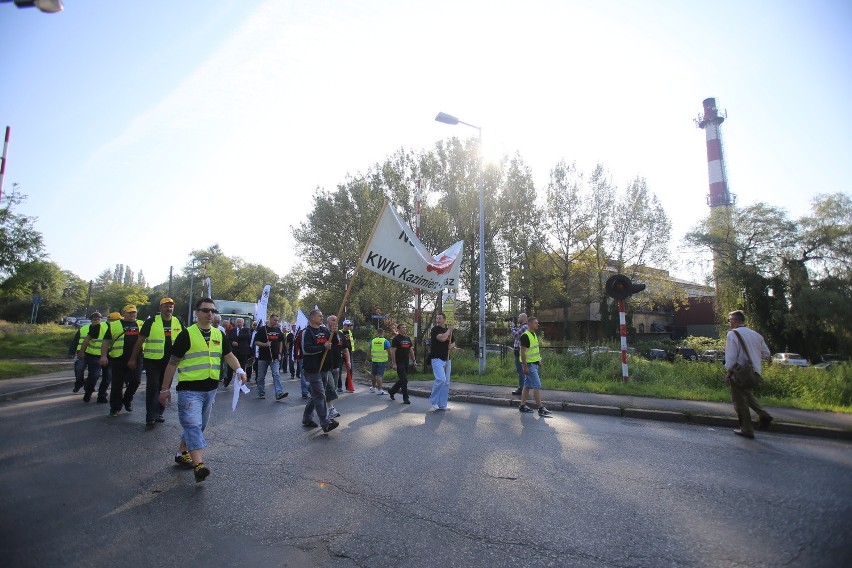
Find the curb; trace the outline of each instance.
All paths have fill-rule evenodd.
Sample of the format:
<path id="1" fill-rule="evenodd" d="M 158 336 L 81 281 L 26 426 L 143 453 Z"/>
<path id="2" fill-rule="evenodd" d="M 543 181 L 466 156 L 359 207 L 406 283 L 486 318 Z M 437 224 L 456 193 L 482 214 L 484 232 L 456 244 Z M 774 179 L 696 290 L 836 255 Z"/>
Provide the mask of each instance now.
<path id="1" fill-rule="evenodd" d="M 594 405 L 557 401 L 543 401 L 552 411 L 617 417 L 728 428 L 738 427 L 737 419 L 727 416 L 698 414 L 677 411 L 640 409 L 627 407 Z M 796 423 L 773 422 L 770 433 L 790 434 L 846 441 L 852 441 L 852 431 L 843 430 L 825 426 L 814 426 Z M 519 401 L 512 399 L 487 396 L 480 394 L 461 394 L 450 394 L 449 400 L 494 406 L 517 407 Z M 0 395 L 0 402 L 16 400 L 24 397 L 73 385 L 74 381 L 73 377 L 65 380 L 59 379 L 54 383 L 8 393 Z M 409 388 L 409 395 L 424 398 L 430 397 L 431 391 L 420 388 Z M 362 385 L 370 382 L 358 381 Z"/>
<path id="2" fill-rule="evenodd" d="M 554 401 L 543 401 L 550 410 L 563 412 L 600 415 L 627 418 L 728 428 L 735 428 L 739 425 L 735 418 L 724 416 L 694 414 L 690 412 L 640 409 L 616 406 L 604 406 Z M 852 441 L 852 431 L 793 423 L 773 422 L 769 433 L 791 434 L 847 441 Z M 475 395 L 463 394 L 451 394 L 448 400 L 498 406 L 517 407 L 519 401 L 512 399 L 485 396 L 480 394 Z M 429 398 L 430 391 L 410 387 L 408 395 Z"/>

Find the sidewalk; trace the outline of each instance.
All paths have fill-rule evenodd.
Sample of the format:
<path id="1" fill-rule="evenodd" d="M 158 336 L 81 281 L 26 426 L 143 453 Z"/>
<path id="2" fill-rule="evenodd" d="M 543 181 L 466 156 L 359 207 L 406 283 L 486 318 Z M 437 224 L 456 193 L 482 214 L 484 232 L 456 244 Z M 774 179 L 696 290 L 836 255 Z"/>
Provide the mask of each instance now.
<path id="1" fill-rule="evenodd" d="M 738 426 L 732 403 L 662 399 L 620 395 L 611 395 L 551 390 L 542 390 L 542 400 L 551 411 L 606 415 L 634 419 L 645 419 L 732 428 Z M 852 414 L 771 407 L 765 408 L 775 418 L 770 432 L 814 436 L 843 440 L 852 440 Z M 0 403 L 53 390 L 66 389 L 70 393 L 74 385 L 73 371 L 69 362 L 68 370 L 29 377 L 0 380 Z M 450 401 L 486 404 L 516 408 L 520 398 L 511 395 L 512 387 L 451 382 Z M 433 380 L 410 380 L 409 391 L 412 396 L 429 397 Z M 365 386 L 369 385 L 369 377 L 355 375 L 355 382 Z"/>

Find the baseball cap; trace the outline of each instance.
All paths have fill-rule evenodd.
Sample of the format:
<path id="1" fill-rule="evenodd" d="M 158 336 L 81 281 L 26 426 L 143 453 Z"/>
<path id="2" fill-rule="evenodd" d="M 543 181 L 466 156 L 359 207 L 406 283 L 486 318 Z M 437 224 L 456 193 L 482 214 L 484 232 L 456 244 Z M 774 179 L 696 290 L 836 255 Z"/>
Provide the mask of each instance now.
<path id="1" fill-rule="evenodd" d="M 135 305 L 131 304 L 125 305 L 122 311 L 125 313 L 132 312 L 136 312 L 138 311 Z"/>
<path id="2" fill-rule="evenodd" d="M 161 305 L 169 303 L 173 304 L 175 303 L 173 299 L 168 297 L 165 297 L 161 299 L 159 304 Z"/>
<path id="3" fill-rule="evenodd" d="M 108 314 L 108 321 L 115 321 L 119 320 L 123 316 L 118 312 L 112 312 Z"/>
<path id="4" fill-rule="evenodd" d="M 352 325 L 352 322 L 350 320 L 346 319 L 342 322 L 342 325 Z"/>

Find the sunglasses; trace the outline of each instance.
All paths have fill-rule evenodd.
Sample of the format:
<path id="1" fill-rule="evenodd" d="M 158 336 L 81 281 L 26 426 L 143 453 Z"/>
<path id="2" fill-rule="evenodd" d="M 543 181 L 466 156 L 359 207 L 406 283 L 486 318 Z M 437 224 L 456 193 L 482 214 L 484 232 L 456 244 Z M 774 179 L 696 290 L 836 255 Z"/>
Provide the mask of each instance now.
<path id="1" fill-rule="evenodd" d="M 213 308 L 198 308 L 198 312 L 199 311 L 209 314 L 210 313 L 217 314 L 219 313 L 217 309 Z"/>

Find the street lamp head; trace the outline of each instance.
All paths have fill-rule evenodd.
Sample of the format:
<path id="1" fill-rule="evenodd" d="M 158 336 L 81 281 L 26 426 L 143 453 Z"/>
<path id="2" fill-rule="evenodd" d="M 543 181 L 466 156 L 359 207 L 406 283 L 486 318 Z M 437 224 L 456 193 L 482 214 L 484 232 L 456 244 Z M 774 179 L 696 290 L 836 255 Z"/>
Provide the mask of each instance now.
<path id="1" fill-rule="evenodd" d="M 48 13 L 56 13 L 62 11 L 64 7 L 62 1 L 63 0 L 0 0 L 0 2 L 6 3 L 7 2 L 13 1 L 17 8 L 24 8 L 37 7 L 41 12 Z"/>
<path id="2" fill-rule="evenodd" d="M 437 121 L 443 123 L 452 125 L 456 125 L 460 122 L 458 118 L 455 117 L 442 112 L 439 112 L 435 119 Z"/>

